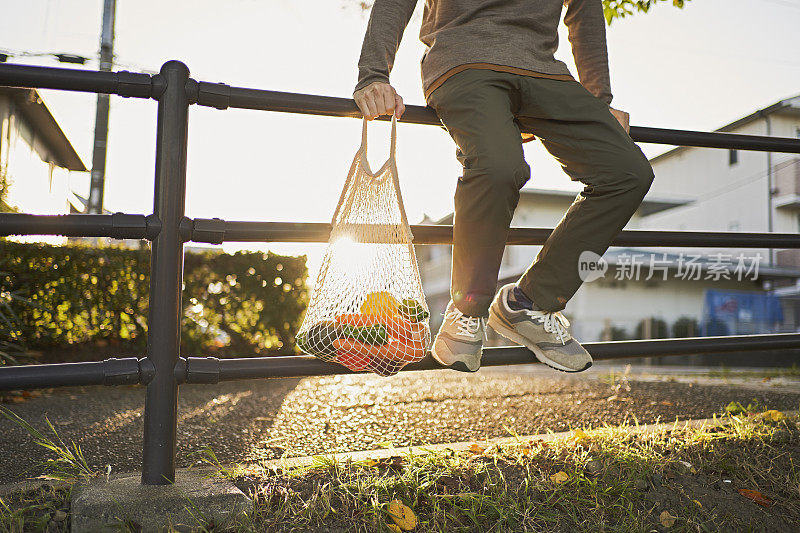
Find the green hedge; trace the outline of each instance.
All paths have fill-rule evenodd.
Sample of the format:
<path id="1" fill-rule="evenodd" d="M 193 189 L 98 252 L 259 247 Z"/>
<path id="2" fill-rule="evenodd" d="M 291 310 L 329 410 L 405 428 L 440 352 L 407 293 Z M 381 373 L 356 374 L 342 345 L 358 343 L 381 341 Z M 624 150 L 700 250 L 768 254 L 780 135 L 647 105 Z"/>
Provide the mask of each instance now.
<path id="1" fill-rule="evenodd" d="M 145 352 L 149 290 L 150 250 L 115 247 L 92 247 L 81 244 L 58 246 L 0 241 L 0 294 L 14 292 L 30 299 L 33 305 L 14 300 L 8 303 L 16 318 L 13 336 L 24 342 L 28 349 L 45 350 L 100 341 L 108 341 Z M 307 302 L 305 257 L 292 257 L 260 252 L 238 252 L 232 255 L 210 251 L 201 253 L 187 252 L 184 261 L 184 277 L 182 335 L 182 354 L 259 355 L 295 353 L 294 337 Z"/>

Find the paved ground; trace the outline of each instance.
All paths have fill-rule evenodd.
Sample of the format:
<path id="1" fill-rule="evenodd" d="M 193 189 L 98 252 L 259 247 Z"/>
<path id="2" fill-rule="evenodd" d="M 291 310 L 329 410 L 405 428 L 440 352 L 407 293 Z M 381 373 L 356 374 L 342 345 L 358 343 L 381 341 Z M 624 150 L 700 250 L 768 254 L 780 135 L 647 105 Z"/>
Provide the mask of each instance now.
<path id="1" fill-rule="evenodd" d="M 791 379 L 765 381 L 747 374 L 734 384 L 729 376 L 720 379 L 652 368 L 634 372 L 626 379 L 619 378 L 621 367 L 598 366 L 580 376 L 570 376 L 532 365 L 507 369 L 486 369 L 472 376 L 446 370 L 423 373 L 403 373 L 392 378 L 357 376 L 230 382 L 213 386 L 192 385 L 181 387 L 178 434 L 179 466 L 186 466 L 194 460 L 189 454 L 210 445 L 222 462 L 238 462 L 289 456 L 372 449 L 390 441 L 396 446 L 469 440 L 508 436 L 507 425 L 522 435 L 638 420 L 641 424 L 712 416 L 733 400 L 749 403 L 755 399 L 768 408 L 797 409 L 800 404 L 800 383 Z M 98 468 L 110 463 L 115 473 L 140 469 L 144 388 L 138 387 L 87 387 L 56 390 L 23 402 L 4 405 L 37 427 L 45 428 L 44 417 L 49 417 L 64 440 L 78 442 L 90 463 Z M 48 456 L 19 428 L 2 418 L 0 422 L 0 483 L 12 482 L 40 474 L 39 463 Z M 612 367 L 618 380 L 607 378 Z"/>

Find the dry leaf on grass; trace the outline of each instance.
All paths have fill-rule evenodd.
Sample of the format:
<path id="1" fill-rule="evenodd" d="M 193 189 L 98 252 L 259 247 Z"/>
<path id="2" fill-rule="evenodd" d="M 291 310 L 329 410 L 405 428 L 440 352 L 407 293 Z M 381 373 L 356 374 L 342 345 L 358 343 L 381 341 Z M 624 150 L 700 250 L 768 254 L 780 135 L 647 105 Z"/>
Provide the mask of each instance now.
<path id="1" fill-rule="evenodd" d="M 738 492 L 743 496 L 751 500 L 757 504 L 766 507 L 770 506 L 773 502 L 768 498 L 758 491 L 750 489 L 739 489 Z"/>
<path id="2" fill-rule="evenodd" d="M 778 422 L 782 421 L 786 419 L 786 415 L 780 411 L 776 410 L 768 410 L 756 416 L 764 421 L 771 422 Z"/>
<path id="3" fill-rule="evenodd" d="M 578 442 L 588 439 L 588 436 L 583 430 L 579 429 L 575 429 L 570 437 L 572 441 Z"/>
<path id="4" fill-rule="evenodd" d="M 468 451 L 474 454 L 479 455 L 483 454 L 485 452 L 485 448 L 481 446 L 476 443 L 472 443 L 468 448 L 467 451 Z"/>
<path id="5" fill-rule="evenodd" d="M 677 517 L 673 516 L 670 512 L 665 510 L 660 514 L 659 519 L 662 526 L 668 528 L 672 527 L 675 523 Z"/>
<path id="6" fill-rule="evenodd" d="M 403 531 L 409 531 L 414 529 L 417 524 L 417 519 L 412 509 L 404 504 L 399 500 L 393 500 L 389 505 L 388 509 L 389 515 L 393 522 Z"/>
<path id="7" fill-rule="evenodd" d="M 557 484 L 560 484 L 566 482 L 569 478 L 569 477 L 565 472 L 561 471 L 558 472 L 550 476 L 551 481 Z"/>

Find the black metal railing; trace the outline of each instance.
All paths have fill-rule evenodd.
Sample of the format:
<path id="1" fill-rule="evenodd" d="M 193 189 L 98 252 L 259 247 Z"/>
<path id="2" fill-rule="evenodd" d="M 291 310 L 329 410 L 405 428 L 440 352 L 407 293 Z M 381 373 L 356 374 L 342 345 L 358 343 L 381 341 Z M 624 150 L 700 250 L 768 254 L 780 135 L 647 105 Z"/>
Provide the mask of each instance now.
<path id="1" fill-rule="evenodd" d="M 144 358 L 108 359 L 104 361 L 0 368 L 0 390 L 95 384 L 146 384 L 142 483 L 165 484 L 174 481 L 175 469 L 178 386 L 183 383 L 216 383 L 224 380 L 310 376 L 349 373 L 344 367 L 306 356 L 225 359 L 179 356 L 183 251 L 184 242 L 327 242 L 330 224 L 302 223 L 245 222 L 185 217 L 185 201 L 188 109 L 193 104 L 221 109 L 236 108 L 360 118 L 361 114 L 352 99 L 241 88 L 192 80 L 184 63 L 168 61 L 156 76 L 124 72 L 102 72 L 18 65 L 0 65 L 0 86 L 54 89 L 114 94 L 126 97 L 151 98 L 158 101 L 154 214 L 70 215 L 46 216 L 12 213 L 0 213 L 0 235 L 51 235 L 145 239 L 152 241 L 148 352 Z M 800 333 L 586 343 L 586 348 L 597 360 L 665 355 L 800 348 Z M 611 244 L 618 246 L 676 246 L 681 247 L 800 248 L 800 234 L 669 231 L 622 231 Z M 634 141 L 689 146 L 794 153 L 800 153 L 799 139 L 635 127 L 629 129 Z M 482 366 L 529 364 L 536 360 L 522 347 L 487 348 Z M 414 244 L 451 244 L 452 226 L 413 226 Z M 507 244 L 524 245 L 543 244 L 552 228 L 512 228 Z M 440 125 L 437 115 L 428 107 L 408 105 L 401 122 Z M 404 370 L 424 370 L 438 367 L 429 356 L 421 362 L 407 366 Z"/>

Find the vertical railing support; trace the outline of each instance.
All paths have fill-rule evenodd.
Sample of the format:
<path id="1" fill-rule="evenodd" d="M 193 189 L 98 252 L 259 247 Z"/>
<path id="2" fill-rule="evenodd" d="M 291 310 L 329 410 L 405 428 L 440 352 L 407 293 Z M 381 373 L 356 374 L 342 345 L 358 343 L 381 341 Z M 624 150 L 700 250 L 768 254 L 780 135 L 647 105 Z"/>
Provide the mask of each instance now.
<path id="1" fill-rule="evenodd" d="M 173 372 L 179 357 L 182 279 L 183 271 L 183 242 L 178 228 L 184 215 L 187 155 L 188 111 L 189 104 L 186 92 L 189 70 L 182 62 L 170 61 L 162 66 L 160 73 L 166 88 L 158 97 L 154 213 L 161 222 L 161 231 L 152 243 L 148 335 L 148 357 L 155 367 L 155 374 L 147 389 L 145 404 L 142 484 L 161 485 L 174 482 L 175 468 L 178 383 Z"/>

